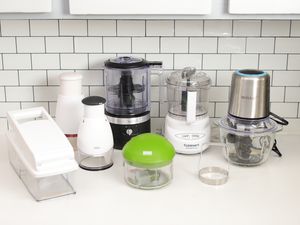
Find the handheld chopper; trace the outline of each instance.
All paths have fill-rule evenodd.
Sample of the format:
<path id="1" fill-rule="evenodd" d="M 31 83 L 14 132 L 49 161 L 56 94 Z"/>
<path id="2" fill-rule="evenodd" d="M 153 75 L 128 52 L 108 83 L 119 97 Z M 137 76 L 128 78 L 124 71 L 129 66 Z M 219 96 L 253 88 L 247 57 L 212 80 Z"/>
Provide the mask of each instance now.
<path id="1" fill-rule="evenodd" d="M 197 73 L 195 68 L 187 67 L 182 70 L 172 73 L 167 79 L 167 88 L 168 110 L 165 123 L 165 136 L 174 146 L 177 153 L 188 154 L 192 154 L 199 153 L 204 150 L 203 144 L 209 142 L 210 136 L 210 123 L 208 115 L 208 91 L 211 84 L 211 80 L 205 73 L 201 72 Z"/>
<path id="2" fill-rule="evenodd" d="M 140 134 L 150 132 L 150 79 L 152 68 L 157 68 L 157 72 L 161 72 L 162 62 L 150 62 L 141 58 L 137 58 L 124 56 L 122 57 L 112 58 L 106 61 L 105 62 L 105 75 L 106 97 L 107 101 L 105 106 L 106 114 L 112 129 L 114 141 L 114 149 L 122 149 L 123 147 L 131 138 Z"/>

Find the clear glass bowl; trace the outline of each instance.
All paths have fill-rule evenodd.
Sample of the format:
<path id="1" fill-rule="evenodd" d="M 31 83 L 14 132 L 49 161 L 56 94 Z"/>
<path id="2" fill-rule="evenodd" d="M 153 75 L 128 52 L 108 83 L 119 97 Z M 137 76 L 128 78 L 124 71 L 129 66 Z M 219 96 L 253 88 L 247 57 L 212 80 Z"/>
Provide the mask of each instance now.
<path id="1" fill-rule="evenodd" d="M 171 181 L 173 177 L 173 172 L 172 163 L 169 164 L 161 167 L 139 167 L 130 163 L 131 162 L 125 161 L 124 164 L 124 177 L 127 184 L 133 187 L 141 189 L 155 189 L 163 187 L 169 184 Z"/>
<path id="2" fill-rule="evenodd" d="M 228 152 L 227 156 L 230 163 L 242 166 L 256 166 L 264 163 L 267 159 L 272 149 L 275 139 L 275 133 L 277 128 L 277 124 L 272 120 L 268 117 L 263 119 L 253 120 L 241 119 L 233 117 L 229 115 L 226 117 L 221 119 L 219 123 L 220 127 L 220 138 L 223 143 L 227 144 L 228 148 Z"/>

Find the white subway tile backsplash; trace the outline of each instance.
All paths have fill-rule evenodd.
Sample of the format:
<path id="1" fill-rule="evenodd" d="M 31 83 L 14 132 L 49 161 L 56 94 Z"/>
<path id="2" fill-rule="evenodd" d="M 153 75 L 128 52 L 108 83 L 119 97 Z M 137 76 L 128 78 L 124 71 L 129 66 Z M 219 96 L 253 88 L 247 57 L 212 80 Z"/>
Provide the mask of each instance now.
<path id="1" fill-rule="evenodd" d="M 220 102 L 224 102 L 228 101 L 229 87 L 211 87 L 209 91 L 210 91 L 209 96 L 209 100 L 211 101 Z"/>
<path id="2" fill-rule="evenodd" d="M 104 37 L 103 40 L 104 50 L 103 48 L 104 53 L 126 53 L 131 52 L 131 38 L 127 37 Z"/>
<path id="3" fill-rule="evenodd" d="M 0 53 L 16 53 L 16 47 L 15 38 L 13 37 L 0 37 Z"/>
<path id="4" fill-rule="evenodd" d="M 214 86 L 216 85 L 216 71 L 214 70 L 201 70 L 201 72 L 204 72 L 211 80 L 211 85 Z"/>
<path id="5" fill-rule="evenodd" d="M 103 85 L 103 70 L 77 70 L 75 71 L 81 74 L 82 74 L 83 79 L 82 81 L 82 85 Z"/>
<path id="6" fill-rule="evenodd" d="M 116 54 L 89 54 L 89 68 L 92 69 L 103 69 L 104 67 L 104 61 L 110 58 L 116 57 Z"/>
<path id="7" fill-rule="evenodd" d="M 276 38 L 275 48 L 275 52 L 278 53 L 299 53 L 300 51 L 300 38 Z"/>
<path id="8" fill-rule="evenodd" d="M 271 103 L 271 111 L 276 114 L 286 118 L 290 118 L 297 117 L 297 113 L 298 103 Z"/>
<path id="9" fill-rule="evenodd" d="M 174 36 L 174 21 L 172 20 L 162 20 L 164 21 L 158 20 L 152 20 L 154 21 L 149 20 L 151 21 L 146 21 L 146 36 Z"/>
<path id="10" fill-rule="evenodd" d="M 3 65 L 4 69 L 31 69 L 31 61 L 30 54 L 3 54 Z"/>
<path id="11" fill-rule="evenodd" d="M 146 59 L 149 61 L 162 61 L 163 63 L 162 67 L 165 69 L 173 69 L 173 54 L 146 54 Z"/>
<path id="12" fill-rule="evenodd" d="M 0 69 L 3 69 L 3 64 L 2 63 L 3 61 L 2 54 L 0 54 Z"/>
<path id="13" fill-rule="evenodd" d="M 215 107 L 216 105 L 215 113 L 215 117 L 223 117 L 227 115 L 228 109 L 228 103 L 226 102 L 227 103 L 223 102 L 216 102 Z"/>
<path id="14" fill-rule="evenodd" d="M 19 71 L 19 77 L 20 85 L 47 85 L 47 78 L 46 71 L 44 70 L 26 70 L 22 71 L 23 70 Z"/>
<path id="15" fill-rule="evenodd" d="M 161 40 L 161 53 L 187 53 L 188 51 L 188 38 L 177 37 L 171 38 L 162 37 Z"/>
<path id="16" fill-rule="evenodd" d="M 88 69 L 88 55 L 86 54 L 61 54 L 60 58 L 61 62 L 61 69 Z"/>
<path id="17" fill-rule="evenodd" d="M 5 101 L 5 92 L 4 87 L 0 87 L 0 101 Z"/>
<path id="18" fill-rule="evenodd" d="M 288 102 L 300 102 L 300 87 L 286 87 L 285 101 Z"/>
<path id="19" fill-rule="evenodd" d="M 291 22 L 291 36 L 300 36 L 300 20 L 294 20 L 292 21 Z"/>
<path id="20" fill-rule="evenodd" d="M 135 53 L 158 53 L 159 51 L 159 38 L 157 37 L 133 37 L 132 40 L 132 52 Z"/>
<path id="21" fill-rule="evenodd" d="M 58 20 L 30 20 L 30 30 L 31 36 L 58 36 Z"/>
<path id="22" fill-rule="evenodd" d="M 60 67 L 60 63 L 59 54 L 32 54 L 32 68 L 35 69 L 59 69 Z"/>
<path id="23" fill-rule="evenodd" d="M 42 37 L 17 37 L 17 52 L 20 53 L 44 53 L 45 51 L 45 47 L 44 38 Z"/>
<path id="24" fill-rule="evenodd" d="M 222 70 L 223 69 L 230 69 L 230 55 L 228 54 L 204 54 L 203 57 L 203 69 L 208 69 L 206 70 L 214 69 L 214 70 L 218 69 Z"/>
<path id="25" fill-rule="evenodd" d="M 75 52 L 78 53 L 101 53 L 102 51 L 102 38 L 100 37 L 76 37 L 74 38 Z"/>
<path id="26" fill-rule="evenodd" d="M 46 52 L 49 53 L 72 53 L 73 51 L 73 37 L 46 37 Z"/>
<path id="27" fill-rule="evenodd" d="M 230 20 L 205 20 L 204 23 L 204 36 L 231 36 L 232 34 L 232 21 Z"/>
<path id="28" fill-rule="evenodd" d="M 56 115 L 56 107 L 57 103 L 55 102 L 49 102 L 48 109 L 49 107 L 48 111 L 49 109 L 49 114 L 53 117 L 57 116 Z"/>
<path id="29" fill-rule="evenodd" d="M 217 85 L 220 86 L 230 86 L 231 84 L 231 82 L 232 74 L 235 72 L 231 70 L 232 71 L 224 71 L 220 70 L 222 71 L 217 71 Z"/>
<path id="30" fill-rule="evenodd" d="M 49 111 L 48 102 L 21 102 L 21 108 L 24 109 L 36 107 L 42 107 L 46 109 L 46 111 L 50 112 Z"/>
<path id="31" fill-rule="evenodd" d="M 274 51 L 274 38 L 247 38 L 246 51 L 248 53 L 273 53 Z"/>
<path id="32" fill-rule="evenodd" d="M 202 67 L 202 54 L 175 54 L 174 57 L 174 69 L 183 69 L 183 68 L 188 66 L 190 67 L 194 67 L 197 69 L 201 69 Z"/>
<path id="33" fill-rule="evenodd" d="M 176 20 L 175 23 L 175 36 L 203 36 L 203 21 L 201 20 Z"/>
<path id="34" fill-rule="evenodd" d="M 266 70 L 286 70 L 287 64 L 287 55 L 285 54 L 262 54 L 260 55 L 259 64 L 259 69 Z"/>
<path id="35" fill-rule="evenodd" d="M 0 71 L 0 85 L 6 86 L 13 85 L 18 85 L 18 71 L 7 71 L 3 70 L 5 71 Z"/>
<path id="36" fill-rule="evenodd" d="M 105 87 L 103 86 L 91 86 L 90 89 L 90 95 L 92 96 L 96 95 L 97 96 L 107 97 L 105 95 Z"/>
<path id="37" fill-rule="evenodd" d="M 189 49 L 190 47 L 190 53 L 217 53 L 217 49 L 218 43 L 216 42 L 218 42 L 217 38 L 208 38 L 204 37 L 202 38 L 190 38 L 190 44 Z"/>
<path id="38" fill-rule="evenodd" d="M 29 21 L 27 20 L 1 20 L 1 32 L 2 36 L 29 36 L 30 32 L 29 31 Z"/>
<path id="39" fill-rule="evenodd" d="M 6 87 L 6 97 L 7 101 L 33 101 L 33 92 L 32 87 Z"/>
<path id="40" fill-rule="evenodd" d="M 151 105 L 151 109 L 150 116 L 153 117 L 159 117 L 159 103 L 157 102 L 152 102 Z"/>
<path id="41" fill-rule="evenodd" d="M 288 58 L 288 65 L 287 69 L 290 70 L 300 70 L 300 54 L 294 54 L 296 55 L 292 54 L 294 55 L 289 55 Z"/>
<path id="42" fill-rule="evenodd" d="M 145 21 L 143 20 L 120 20 L 118 21 L 117 22 L 117 35 L 120 36 L 145 36 Z"/>
<path id="43" fill-rule="evenodd" d="M 159 101 L 160 97 L 159 93 L 160 93 L 159 87 L 151 87 L 151 101 Z"/>
<path id="44" fill-rule="evenodd" d="M 290 21 L 288 20 L 264 20 L 262 23 L 262 36 L 289 36 L 290 32 Z"/>
<path id="45" fill-rule="evenodd" d="M 0 105 L 0 117 L 5 117 L 7 116 L 7 112 L 10 111 L 19 110 L 20 108 L 20 103 L 16 102 L 1 102 Z"/>
<path id="46" fill-rule="evenodd" d="M 60 83 L 59 76 L 63 73 L 70 73 L 75 71 L 73 70 L 48 70 L 47 73 L 47 77 L 48 85 L 59 85 Z"/>
<path id="47" fill-rule="evenodd" d="M 56 101 L 57 99 L 58 92 L 59 88 L 58 86 L 38 86 L 34 87 L 34 101 Z"/>
<path id="48" fill-rule="evenodd" d="M 257 69 L 258 67 L 258 54 L 233 54 L 231 60 L 231 69 Z"/>
<path id="49" fill-rule="evenodd" d="M 245 43 L 246 39 L 244 38 L 221 38 L 219 39 L 218 48 L 218 52 L 221 53 L 245 53 Z"/>
<path id="50" fill-rule="evenodd" d="M 275 86 L 300 86 L 300 71 L 274 71 L 273 74 L 273 81 L 272 85 Z"/>
<path id="51" fill-rule="evenodd" d="M 237 20 L 233 21 L 233 36 L 254 36 L 260 36 L 261 26 L 261 21 L 259 20 Z"/>
<path id="52" fill-rule="evenodd" d="M 87 36 L 87 20 L 59 20 L 59 26 L 60 36 Z"/>
<path id="53" fill-rule="evenodd" d="M 116 36 L 116 20 L 88 20 L 88 35 L 91 36 Z"/>
<path id="54" fill-rule="evenodd" d="M 271 87 L 270 90 L 270 101 L 273 102 L 282 102 L 284 101 L 285 89 L 284 87 Z"/>

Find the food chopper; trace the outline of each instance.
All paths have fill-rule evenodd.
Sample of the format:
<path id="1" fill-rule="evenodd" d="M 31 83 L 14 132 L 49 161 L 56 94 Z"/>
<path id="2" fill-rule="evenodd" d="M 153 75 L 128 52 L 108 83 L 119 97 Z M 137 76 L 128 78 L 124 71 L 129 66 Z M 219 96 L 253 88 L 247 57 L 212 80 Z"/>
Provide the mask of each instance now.
<path id="1" fill-rule="evenodd" d="M 112 129 L 114 140 L 114 149 L 122 149 L 123 147 L 131 138 L 140 134 L 150 132 L 150 80 L 151 70 L 155 65 L 159 72 L 163 62 L 150 62 L 141 58 L 137 58 L 124 56 L 122 57 L 112 58 L 106 61 L 105 62 L 105 76 L 106 96 L 107 102 L 105 106 L 106 114 Z"/>
<path id="2" fill-rule="evenodd" d="M 168 115 L 167 113 L 165 124 L 165 136 L 174 146 L 177 153 L 188 154 L 192 154 L 199 153 L 205 149 L 203 143 L 209 142 L 210 136 L 210 124 L 208 114 L 208 91 L 211 84 L 210 78 L 204 72 L 196 72 L 196 69 L 191 67 L 187 67 L 182 70 L 172 73 L 167 79 Z"/>

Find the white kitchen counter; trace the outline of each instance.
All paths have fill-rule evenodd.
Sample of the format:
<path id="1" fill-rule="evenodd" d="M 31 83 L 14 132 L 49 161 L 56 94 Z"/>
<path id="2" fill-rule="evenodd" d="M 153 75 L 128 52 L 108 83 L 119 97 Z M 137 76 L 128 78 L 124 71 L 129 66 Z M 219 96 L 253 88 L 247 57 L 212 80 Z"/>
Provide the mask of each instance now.
<path id="1" fill-rule="evenodd" d="M 278 146 L 284 157 L 278 158 L 273 152 L 265 164 L 258 167 L 246 168 L 231 166 L 228 183 L 220 187 L 209 186 L 201 183 L 197 176 L 196 170 L 199 156 L 188 156 L 176 155 L 174 162 L 174 181 L 168 186 L 159 190 L 145 191 L 132 188 L 126 185 L 123 180 L 122 159 L 119 151 L 115 153 L 114 166 L 106 171 L 91 172 L 80 169 L 74 174 L 74 187 L 78 193 L 76 194 L 40 202 L 35 202 L 9 164 L 3 134 L 0 139 L 1 148 L 0 153 L 0 225 L 55 225 L 59 224 L 72 225 L 88 225 L 92 224 L 105 225 L 209 225 L 222 225 L 227 224 L 250 225 L 300 225 L 300 135 L 283 135 L 278 138 Z"/>

